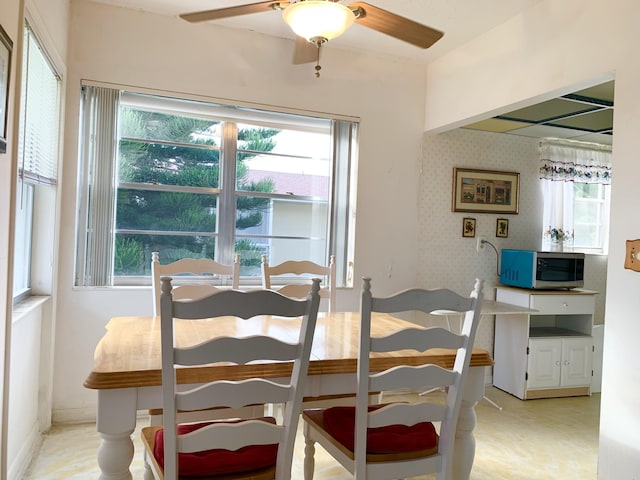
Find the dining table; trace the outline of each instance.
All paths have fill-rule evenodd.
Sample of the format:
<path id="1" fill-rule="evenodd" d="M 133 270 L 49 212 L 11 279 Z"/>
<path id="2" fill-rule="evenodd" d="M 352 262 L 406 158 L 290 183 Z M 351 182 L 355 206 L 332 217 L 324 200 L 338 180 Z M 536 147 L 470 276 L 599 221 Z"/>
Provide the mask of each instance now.
<path id="1" fill-rule="evenodd" d="M 139 417 L 138 412 L 162 407 L 160 316 L 121 316 L 111 318 L 106 325 L 106 331 L 95 348 L 93 367 L 84 381 L 84 387 L 97 391 L 97 431 L 102 439 L 96 454 L 101 480 L 132 480 L 130 467 L 134 454 L 133 434 Z M 318 314 L 307 378 L 305 382 L 305 396 L 307 400 L 328 396 L 355 393 L 360 319 L 360 312 L 327 312 Z M 214 336 L 241 336 L 265 334 L 292 341 L 297 338 L 301 319 L 264 316 L 249 321 L 234 317 L 221 317 L 196 321 L 175 319 L 174 324 L 175 344 L 182 346 L 195 345 Z M 486 350 L 474 347 L 468 374 L 464 386 L 454 452 L 454 480 L 469 480 L 475 452 L 474 430 L 476 423 L 475 405 L 483 398 L 485 385 L 485 369 L 493 364 L 491 354 Z M 178 368 L 177 381 L 186 387 L 218 379 L 238 380 L 258 376 L 276 380 L 288 378 L 292 363 L 272 361 L 241 365 L 220 363 L 199 367 Z M 425 352 L 408 351 L 377 354 L 370 361 L 370 371 L 381 371 L 401 364 L 418 365 L 430 363 L 452 368 L 455 350 L 432 349 Z M 411 321 L 380 313 L 372 313 L 372 336 L 382 335 L 398 329 L 416 327 Z"/>

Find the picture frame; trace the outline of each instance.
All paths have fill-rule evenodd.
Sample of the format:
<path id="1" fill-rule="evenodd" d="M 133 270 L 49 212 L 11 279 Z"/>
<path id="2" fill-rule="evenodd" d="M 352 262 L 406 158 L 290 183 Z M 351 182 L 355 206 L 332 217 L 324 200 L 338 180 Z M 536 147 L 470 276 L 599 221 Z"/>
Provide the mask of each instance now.
<path id="1" fill-rule="evenodd" d="M 475 237 L 476 229 L 476 218 L 465 217 L 463 218 L 462 231 L 462 237 Z"/>
<path id="2" fill-rule="evenodd" d="M 498 218 L 496 221 L 496 237 L 501 238 L 507 238 L 508 236 L 509 220 L 504 218 Z"/>
<path id="3" fill-rule="evenodd" d="M 7 147 L 7 131 L 8 115 L 9 93 L 9 87 L 11 64 L 11 60 L 13 45 L 11 40 L 6 32 L 0 24 L 0 153 L 6 153 Z"/>
<path id="4" fill-rule="evenodd" d="M 485 170 L 460 168 L 453 168 L 453 182 L 452 211 L 457 212 L 471 212 L 488 213 L 517 214 L 519 209 L 519 184 L 520 174 L 516 172 Z"/>

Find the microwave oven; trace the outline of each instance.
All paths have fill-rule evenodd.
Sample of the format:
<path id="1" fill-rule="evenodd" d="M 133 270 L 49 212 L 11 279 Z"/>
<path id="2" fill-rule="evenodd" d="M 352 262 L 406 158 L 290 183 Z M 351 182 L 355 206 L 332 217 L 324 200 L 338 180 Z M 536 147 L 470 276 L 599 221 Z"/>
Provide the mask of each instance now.
<path id="1" fill-rule="evenodd" d="M 548 252 L 524 250 L 502 249 L 501 254 L 500 284 L 531 289 L 567 289 L 584 287 L 584 264 L 585 258 L 584 253 L 564 252 Z"/>

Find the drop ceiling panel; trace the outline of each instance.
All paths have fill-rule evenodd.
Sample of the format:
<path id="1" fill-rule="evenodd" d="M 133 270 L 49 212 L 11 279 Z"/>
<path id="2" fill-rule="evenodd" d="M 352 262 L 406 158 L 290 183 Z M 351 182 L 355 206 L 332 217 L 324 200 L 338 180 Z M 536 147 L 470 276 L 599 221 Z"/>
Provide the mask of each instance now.
<path id="1" fill-rule="evenodd" d="M 510 132 L 503 132 L 506 133 L 524 136 L 542 138 L 548 137 L 561 138 L 572 138 L 584 135 L 584 132 L 581 131 L 545 125 L 533 125 L 527 127 L 509 131 Z"/>
<path id="2" fill-rule="evenodd" d="M 503 133 L 512 130 L 520 128 L 528 124 L 523 124 L 522 122 L 506 120 L 498 118 L 491 118 L 466 126 L 465 128 L 487 131 L 499 133 Z"/>
<path id="3" fill-rule="evenodd" d="M 553 125 L 560 126 L 594 132 L 610 131 L 613 127 L 613 109 L 605 109 L 585 115 L 580 115 L 551 122 Z"/>
<path id="4" fill-rule="evenodd" d="M 509 119 L 517 119 L 536 123 L 545 122 L 569 115 L 574 115 L 596 109 L 596 107 L 578 102 L 558 98 L 535 105 L 521 109 L 499 116 L 500 118 Z"/>
<path id="5" fill-rule="evenodd" d="M 610 81 L 603 84 L 598 85 L 574 92 L 573 95 L 578 96 L 585 97 L 602 100 L 606 102 L 611 106 L 613 106 L 614 98 L 614 81 Z"/>

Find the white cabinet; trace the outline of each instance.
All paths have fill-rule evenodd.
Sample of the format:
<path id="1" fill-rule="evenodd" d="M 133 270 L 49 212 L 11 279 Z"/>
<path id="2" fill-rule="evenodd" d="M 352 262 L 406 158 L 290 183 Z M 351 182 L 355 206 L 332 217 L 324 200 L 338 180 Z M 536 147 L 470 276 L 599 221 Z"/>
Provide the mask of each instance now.
<path id="1" fill-rule="evenodd" d="M 522 399 L 584 395 L 590 394 L 593 358 L 593 316 L 596 292 L 583 290 L 557 291 L 542 291 L 497 286 L 496 301 L 525 307 L 535 311 L 525 314 L 496 315 L 494 350 L 494 366 L 493 385 Z"/>
<path id="2" fill-rule="evenodd" d="M 577 387 L 591 384 L 593 347 L 592 337 L 563 337 L 557 338 L 545 337 L 543 338 L 530 338 L 529 343 L 527 382 L 527 389 Z"/>

